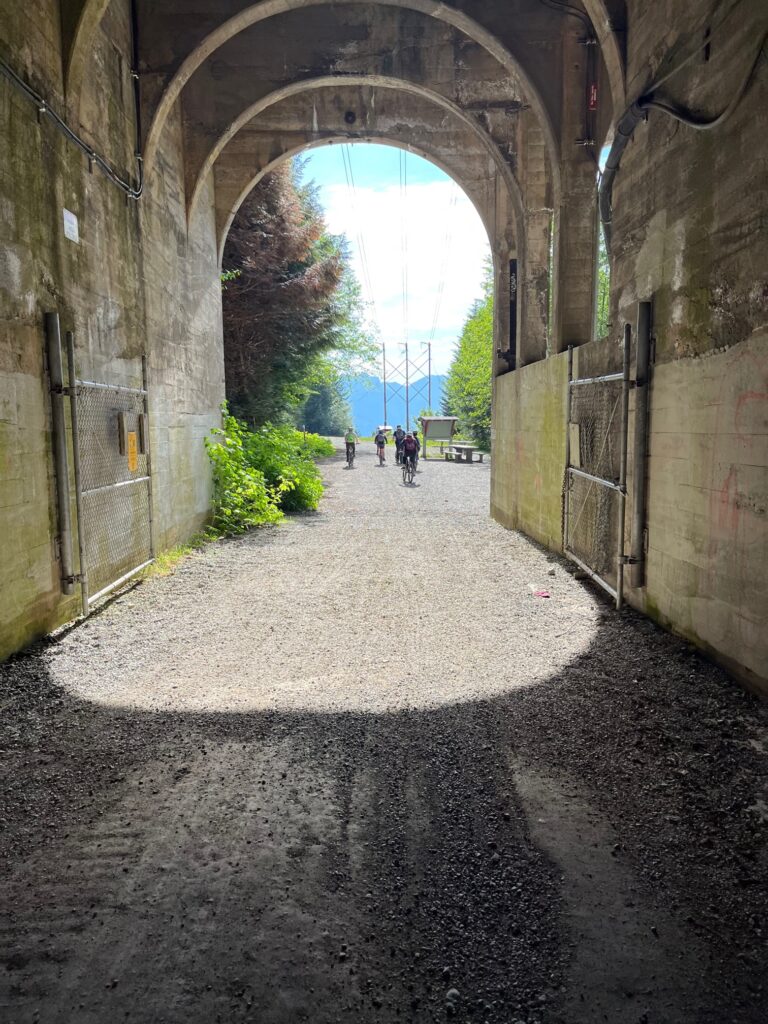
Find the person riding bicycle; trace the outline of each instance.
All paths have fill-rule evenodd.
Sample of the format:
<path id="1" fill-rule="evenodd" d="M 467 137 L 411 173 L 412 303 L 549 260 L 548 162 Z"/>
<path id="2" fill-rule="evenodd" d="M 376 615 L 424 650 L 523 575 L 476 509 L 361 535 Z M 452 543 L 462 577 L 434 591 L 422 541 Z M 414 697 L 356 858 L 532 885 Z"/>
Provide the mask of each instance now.
<path id="1" fill-rule="evenodd" d="M 378 454 L 381 462 L 385 461 L 384 458 L 384 451 L 387 441 L 387 435 L 380 427 L 374 438 Z"/>
<path id="2" fill-rule="evenodd" d="M 415 471 L 416 460 L 419 449 L 419 443 L 412 433 L 408 432 L 405 436 L 402 443 L 402 458 L 411 461 Z"/>
<path id="3" fill-rule="evenodd" d="M 417 449 L 416 462 L 418 463 L 419 458 L 421 449 L 421 443 L 418 436 L 418 431 L 415 429 L 412 431 L 415 442 L 416 440 Z"/>
<path id="4" fill-rule="evenodd" d="M 356 434 L 353 428 L 350 426 L 344 436 L 346 451 L 346 458 L 349 463 L 350 458 L 354 458 L 357 438 Z"/>
<path id="5" fill-rule="evenodd" d="M 406 434 L 399 423 L 393 433 L 393 437 L 396 448 L 396 462 L 400 463 L 402 456 L 402 446 Z"/>

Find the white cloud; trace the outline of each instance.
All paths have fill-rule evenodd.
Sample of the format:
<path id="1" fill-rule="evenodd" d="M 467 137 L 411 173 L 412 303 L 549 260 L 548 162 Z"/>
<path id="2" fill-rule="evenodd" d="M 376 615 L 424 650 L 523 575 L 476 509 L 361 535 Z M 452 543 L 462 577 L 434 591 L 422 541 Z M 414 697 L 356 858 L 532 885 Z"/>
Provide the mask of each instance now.
<path id="1" fill-rule="evenodd" d="M 403 264 L 407 266 L 407 334 L 416 353 L 423 351 L 418 343 L 430 339 L 438 300 L 439 315 L 433 341 L 433 372 L 444 373 L 450 362 L 454 346 L 471 305 L 482 293 L 483 264 L 489 250 L 486 232 L 472 202 L 450 181 L 409 184 L 403 201 L 399 183 L 378 189 L 357 187 L 353 198 L 346 185 L 330 184 L 321 188 L 327 226 L 332 233 L 345 233 L 351 244 L 354 268 L 367 299 L 367 281 L 358 239 L 362 236 L 376 317 L 382 338 L 396 356 L 404 338 L 403 295 Z M 404 247 L 402 224 L 406 224 Z"/>

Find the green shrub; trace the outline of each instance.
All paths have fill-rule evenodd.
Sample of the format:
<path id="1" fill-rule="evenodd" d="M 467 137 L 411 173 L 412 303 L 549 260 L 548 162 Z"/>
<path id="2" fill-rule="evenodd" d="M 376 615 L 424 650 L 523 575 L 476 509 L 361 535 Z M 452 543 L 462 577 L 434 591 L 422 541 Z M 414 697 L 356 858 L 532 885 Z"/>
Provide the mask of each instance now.
<path id="1" fill-rule="evenodd" d="M 322 479 L 313 459 L 334 454 L 332 443 L 314 434 L 304 435 L 293 427 L 267 425 L 255 432 L 250 432 L 243 423 L 229 414 L 225 406 L 222 428 L 213 431 L 213 438 L 207 438 L 205 444 L 213 466 L 214 480 L 214 504 L 212 526 L 214 532 L 221 535 L 238 534 L 250 528 L 279 521 L 284 513 L 316 509 L 323 494 Z"/>
<path id="2" fill-rule="evenodd" d="M 276 522 L 283 517 L 279 505 L 279 497 L 267 483 L 264 474 L 251 464 L 247 452 L 247 444 L 251 435 L 245 426 L 225 410 L 222 427 L 213 431 L 214 438 L 205 438 L 206 448 L 213 467 L 214 495 L 212 527 L 215 532 L 224 535 L 238 534 L 252 527 Z"/>
<path id="3" fill-rule="evenodd" d="M 334 453 L 333 445 L 317 435 L 307 434 L 306 443 L 301 432 L 289 426 L 275 426 L 268 424 L 248 436 L 246 447 L 248 464 L 263 473 L 267 485 L 277 494 L 280 507 L 285 513 L 316 509 L 323 494 L 323 487 L 319 471 L 312 458 Z"/>

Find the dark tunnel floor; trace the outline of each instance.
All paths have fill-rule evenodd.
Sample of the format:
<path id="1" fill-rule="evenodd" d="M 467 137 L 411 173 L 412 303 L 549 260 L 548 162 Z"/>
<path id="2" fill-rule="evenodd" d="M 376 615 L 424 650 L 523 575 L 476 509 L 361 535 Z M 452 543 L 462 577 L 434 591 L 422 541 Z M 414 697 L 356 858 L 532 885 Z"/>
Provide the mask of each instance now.
<path id="1" fill-rule="evenodd" d="M 209 548 L 185 562 L 174 576 L 131 588 L 90 621 L 0 668 L 2 791 L 0 846 L 4 916 L 0 933 L 0 1018 L 5 1022 L 327 1022 L 420 1021 L 669 1024 L 763 1024 L 768 1017 L 768 770 L 768 709 L 689 648 L 630 611 L 618 615 L 553 557 L 487 519 L 489 467 L 429 463 L 409 490 L 392 465 L 380 470 L 366 451 L 350 473 L 338 459 L 325 467 L 330 487 L 319 514 Z"/>

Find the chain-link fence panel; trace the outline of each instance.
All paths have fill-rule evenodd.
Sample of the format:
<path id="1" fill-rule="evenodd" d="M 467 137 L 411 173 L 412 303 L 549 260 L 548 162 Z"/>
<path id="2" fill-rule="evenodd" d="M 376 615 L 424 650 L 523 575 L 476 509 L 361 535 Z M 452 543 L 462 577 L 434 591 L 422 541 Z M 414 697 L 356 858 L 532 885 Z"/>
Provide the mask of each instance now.
<path id="1" fill-rule="evenodd" d="M 76 393 L 81 496 L 81 520 L 79 526 L 83 539 L 85 571 L 88 591 L 92 597 L 151 559 L 151 525 L 150 488 L 146 442 L 147 424 L 144 415 L 144 396 L 142 392 L 78 383 Z"/>
<path id="2" fill-rule="evenodd" d="M 608 481 L 615 482 L 619 479 L 622 439 L 621 410 L 622 380 L 610 380 L 572 385 L 570 421 L 570 450 L 571 466 Z"/>
<path id="3" fill-rule="evenodd" d="M 568 550 L 589 567 L 611 586 L 615 588 L 617 575 L 616 556 L 619 516 L 619 492 L 578 476 L 570 475 L 568 485 L 570 490 L 567 505 L 566 537 Z"/>

